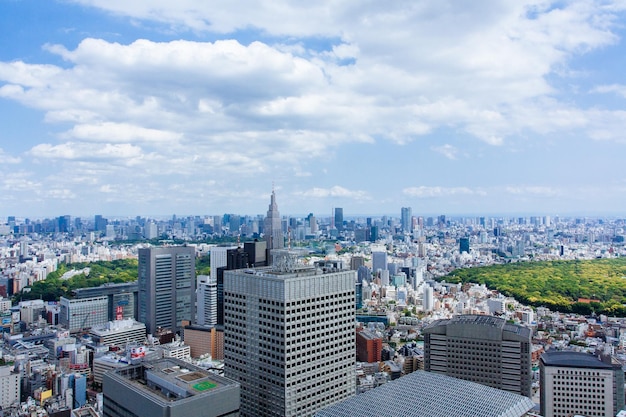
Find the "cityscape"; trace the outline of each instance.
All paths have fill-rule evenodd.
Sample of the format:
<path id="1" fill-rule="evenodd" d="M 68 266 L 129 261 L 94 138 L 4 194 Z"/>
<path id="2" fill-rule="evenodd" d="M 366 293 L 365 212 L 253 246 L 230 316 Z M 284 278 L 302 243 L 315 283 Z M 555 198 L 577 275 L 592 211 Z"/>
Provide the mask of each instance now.
<path id="1" fill-rule="evenodd" d="M 626 363 L 626 318 L 604 313 L 610 303 L 600 291 L 588 300 L 580 297 L 569 304 L 579 309 L 551 309 L 543 302 L 529 304 L 479 282 L 455 282 L 455 272 L 501 266 L 616 261 L 626 257 L 626 219 L 613 218 L 541 216 L 519 217 L 424 217 L 403 206 L 396 216 L 356 217 L 336 206 L 329 217 L 294 217 L 280 214 L 280 195 L 273 189 L 266 213 L 254 216 L 232 214 L 113 219 L 98 214 L 89 219 L 67 215 L 49 219 L 29 219 L 10 216 L 0 227 L 0 291 L 2 298 L 2 408 L 4 415 L 99 416 L 145 415 L 149 408 L 160 415 L 241 416 L 464 415 L 566 416 L 570 415 L 615 416 L 624 408 L 624 367 Z M 518 272 L 517 285 L 532 285 Z M 101 265 L 110 265 L 114 270 L 105 277 Z M 414 402 L 406 397 L 406 392 L 416 392 Z M 448 395 L 435 395 L 455 387 Z M 458 392 L 473 392 L 458 398 Z"/>
<path id="2" fill-rule="evenodd" d="M 289 416 L 346 417 L 626 417 L 626 176 L 623 169 L 626 83 L 626 4 L 621 0 L 583 1 L 375 2 L 347 0 L 248 2 L 65 0 L 0 0 L 0 417 L 278 417 Z"/>

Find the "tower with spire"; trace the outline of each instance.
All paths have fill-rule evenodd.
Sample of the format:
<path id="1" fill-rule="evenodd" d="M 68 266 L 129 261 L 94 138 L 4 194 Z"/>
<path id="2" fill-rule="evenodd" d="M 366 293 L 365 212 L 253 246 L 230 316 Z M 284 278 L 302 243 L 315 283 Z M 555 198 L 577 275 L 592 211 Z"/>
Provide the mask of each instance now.
<path id="1" fill-rule="evenodd" d="M 274 187 L 272 188 L 271 200 L 264 223 L 264 236 L 267 244 L 268 256 L 272 249 L 280 249 L 284 248 L 284 239 L 282 231 L 281 218 L 277 206 Z M 269 255 L 267 259 L 272 259 Z"/>

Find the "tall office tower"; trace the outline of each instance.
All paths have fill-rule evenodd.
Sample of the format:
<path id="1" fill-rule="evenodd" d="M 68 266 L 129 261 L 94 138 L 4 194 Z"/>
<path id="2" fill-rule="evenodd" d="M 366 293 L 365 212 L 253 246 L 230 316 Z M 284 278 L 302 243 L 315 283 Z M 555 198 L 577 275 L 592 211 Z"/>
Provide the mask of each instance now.
<path id="1" fill-rule="evenodd" d="M 282 229 L 281 218 L 278 209 L 275 196 L 275 191 L 272 190 L 270 205 L 264 223 L 264 234 L 267 245 L 267 249 L 270 254 L 273 249 L 282 249 L 284 246 L 284 239 Z M 267 258 L 271 260 L 271 256 L 267 256 Z"/>
<path id="2" fill-rule="evenodd" d="M 94 230 L 97 231 L 104 232 L 106 229 L 106 225 L 108 224 L 108 220 L 101 215 L 95 215 L 94 222 Z"/>
<path id="3" fill-rule="evenodd" d="M 463 237 L 459 239 L 459 252 L 461 253 L 465 252 L 469 254 L 470 250 L 470 242 L 468 237 Z"/>
<path id="4" fill-rule="evenodd" d="M 232 249 L 236 249 L 238 246 L 231 245 L 225 244 L 227 245 L 211 247 L 210 250 L 210 277 L 213 279 L 217 279 L 217 272 L 218 268 L 223 267 L 227 265 L 227 251 Z"/>
<path id="5" fill-rule="evenodd" d="M 353 270 L 358 270 L 359 266 L 364 266 L 365 262 L 365 258 L 362 256 L 353 256 L 350 261 L 350 269 Z"/>
<path id="6" fill-rule="evenodd" d="M 217 279 L 213 279 L 205 275 L 199 275 L 197 278 L 197 292 L 196 290 L 197 299 L 196 303 L 197 307 L 197 324 L 202 325 L 213 325 L 217 324 Z"/>
<path id="7" fill-rule="evenodd" d="M 107 372 L 103 375 L 103 415 L 110 417 L 168 416 L 173 417 L 226 417 L 239 415 L 239 384 L 204 369 L 174 358 L 164 358 L 156 361 L 144 362 Z"/>
<path id="8" fill-rule="evenodd" d="M 190 246 L 174 246 L 170 247 L 160 247 L 142 248 L 138 250 L 138 283 L 139 287 L 138 302 L 138 321 L 145 323 L 149 334 L 154 334 L 158 328 L 165 328 L 177 331 L 182 329 L 184 321 L 192 322 L 195 317 L 195 248 Z"/>
<path id="9" fill-rule="evenodd" d="M 411 207 L 402 207 L 401 210 L 401 223 L 402 231 L 406 233 L 410 233 L 412 230 L 412 211 Z"/>
<path id="10" fill-rule="evenodd" d="M 343 230 L 343 224 L 344 220 L 343 213 L 343 208 L 335 208 L 334 211 L 334 225 L 336 229 L 340 231 Z"/>
<path id="11" fill-rule="evenodd" d="M 554 417 L 579 415 L 605 417 L 615 416 L 624 406 L 624 373 L 620 364 L 607 355 L 596 356 L 586 353 L 565 351 L 545 352 L 540 358 L 540 412 L 543 417 Z"/>
<path id="12" fill-rule="evenodd" d="M 424 313 L 425 312 L 429 312 L 433 311 L 434 307 L 434 292 L 433 288 L 429 285 L 428 284 L 424 284 L 423 291 L 423 299 L 422 304 Z"/>
<path id="13" fill-rule="evenodd" d="M 378 270 L 386 270 L 388 269 L 387 264 L 387 252 L 378 251 L 376 252 L 372 252 L 372 268 L 374 273 L 376 274 Z"/>
<path id="14" fill-rule="evenodd" d="M 506 323 L 505 319 L 491 316 L 471 315 L 462 315 L 447 319 L 437 320 L 424 328 L 425 370 L 475 382 L 529 397 L 531 396 L 531 330 L 525 327 Z"/>
<path id="15" fill-rule="evenodd" d="M 224 292 L 225 323 L 224 330 L 224 352 L 225 376 L 241 383 L 241 416 L 311 416 L 319 409 L 355 394 L 355 286 L 356 272 L 345 270 L 324 273 L 322 269 L 298 264 L 292 252 L 277 251 L 274 266 L 252 270 L 225 271 Z"/>

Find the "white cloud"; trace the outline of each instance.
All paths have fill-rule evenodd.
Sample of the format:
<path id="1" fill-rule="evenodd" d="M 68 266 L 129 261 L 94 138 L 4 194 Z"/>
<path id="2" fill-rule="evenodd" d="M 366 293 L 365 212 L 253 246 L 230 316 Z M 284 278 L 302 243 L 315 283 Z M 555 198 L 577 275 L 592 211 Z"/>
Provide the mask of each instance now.
<path id="1" fill-rule="evenodd" d="M 556 196 L 560 194 L 560 190 L 547 186 L 508 186 L 504 188 L 505 192 L 510 194 L 524 196 L 540 196 L 549 197 Z"/>
<path id="2" fill-rule="evenodd" d="M 2 148 L 0 148 L 0 164 L 9 164 L 13 165 L 14 164 L 19 164 L 22 160 L 20 157 L 12 156 L 4 152 Z"/>
<path id="3" fill-rule="evenodd" d="M 474 189 L 467 187 L 452 187 L 430 186 L 418 186 L 416 187 L 409 187 L 402 190 L 403 194 L 412 197 L 424 198 L 445 197 L 460 195 L 486 195 L 485 191 L 481 189 Z"/>
<path id="4" fill-rule="evenodd" d="M 457 158 L 458 153 L 458 149 L 455 147 L 449 144 L 445 144 L 441 146 L 435 146 L 431 147 L 431 151 L 432 150 L 439 153 L 443 155 L 447 158 L 452 160 L 456 160 Z"/>
<path id="5" fill-rule="evenodd" d="M 42 144 L 34 146 L 30 152 L 34 157 L 48 159 L 83 160 L 99 159 L 114 160 L 125 160 L 134 158 L 138 158 L 142 156 L 141 148 L 128 144 L 112 144 L 96 145 L 81 143 L 75 143 L 69 142 L 61 145 Z"/>
<path id="6" fill-rule="evenodd" d="M 613 84 L 609 85 L 601 85 L 594 88 L 589 92 L 593 93 L 614 93 L 622 97 L 626 98 L 626 85 L 618 84 Z"/>
<path id="7" fill-rule="evenodd" d="M 315 187 L 311 189 L 301 192 L 297 192 L 293 194 L 304 197 L 317 198 L 339 197 L 344 198 L 356 199 L 361 200 L 370 198 L 367 192 L 358 190 L 350 190 L 340 186 L 335 186 L 328 188 L 323 188 Z"/>

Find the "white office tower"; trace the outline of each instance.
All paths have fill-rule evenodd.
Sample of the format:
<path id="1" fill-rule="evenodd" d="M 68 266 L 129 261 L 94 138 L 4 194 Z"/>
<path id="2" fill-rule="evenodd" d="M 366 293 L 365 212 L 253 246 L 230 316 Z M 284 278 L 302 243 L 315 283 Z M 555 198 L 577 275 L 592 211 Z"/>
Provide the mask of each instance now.
<path id="1" fill-rule="evenodd" d="M 425 312 L 429 312 L 433 311 L 434 307 L 434 293 L 433 288 L 426 284 L 424 284 L 423 291 L 423 311 Z"/>
<path id="2" fill-rule="evenodd" d="M 300 264 L 292 251 L 275 251 L 274 265 L 270 267 L 224 271 L 224 352 L 225 376 L 241 384 L 240 416 L 310 416 L 320 409 L 354 395 L 356 390 L 355 311 L 355 290 L 356 272 L 349 270 L 325 273 L 320 269 Z"/>
<path id="3" fill-rule="evenodd" d="M 217 272 L 218 268 L 227 266 L 227 251 L 231 249 L 237 249 L 237 246 L 227 245 L 225 246 L 216 246 L 210 248 L 210 277 L 215 280 L 217 280 Z"/>
<path id="4" fill-rule="evenodd" d="M 197 304 L 197 324 L 202 325 L 213 325 L 217 324 L 217 280 L 205 275 L 199 275 L 197 278 L 196 300 Z"/>

